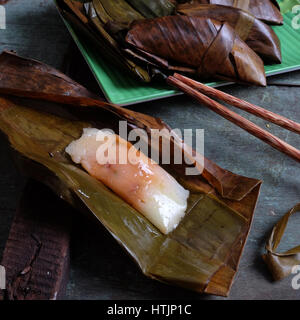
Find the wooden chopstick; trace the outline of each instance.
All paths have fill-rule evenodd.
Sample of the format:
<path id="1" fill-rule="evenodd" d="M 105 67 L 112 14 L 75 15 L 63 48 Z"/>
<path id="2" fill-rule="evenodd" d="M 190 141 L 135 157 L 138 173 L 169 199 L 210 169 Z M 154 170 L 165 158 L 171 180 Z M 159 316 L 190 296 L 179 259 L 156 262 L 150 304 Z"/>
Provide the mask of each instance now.
<path id="1" fill-rule="evenodd" d="M 286 154 L 290 157 L 299 162 L 300 162 L 300 150 L 299 150 L 292 146 L 275 136 L 248 120 L 224 106 L 205 95 L 178 79 L 173 76 L 168 76 L 167 82 L 172 85 L 194 98 L 201 103 L 205 104 L 207 107 L 248 132 L 261 140 L 265 142 L 274 148 Z"/>
<path id="2" fill-rule="evenodd" d="M 174 74 L 174 77 L 179 80 L 193 88 L 212 98 L 221 100 L 231 105 L 254 115 L 271 122 L 293 132 L 300 134 L 300 123 L 298 123 L 282 116 L 255 105 L 223 92 L 211 87 L 209 87 L 201 83 L 186 77 L 179 74 Z"/>

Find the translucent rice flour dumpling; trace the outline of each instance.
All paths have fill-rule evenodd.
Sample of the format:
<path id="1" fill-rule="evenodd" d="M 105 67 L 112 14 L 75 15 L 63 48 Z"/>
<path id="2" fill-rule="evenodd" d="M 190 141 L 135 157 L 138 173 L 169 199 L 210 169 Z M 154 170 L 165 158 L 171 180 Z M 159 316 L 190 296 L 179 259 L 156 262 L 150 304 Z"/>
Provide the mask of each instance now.
<path id="1" fill-rule="evenodd" d="M 108 131 L 100 130 L 93 128 L 85 128 L 83 134 L 80 139 L 72 142 L 65 150 L 71 157 L 74 162 L 81 165 L 88 173 L 100 181 L 115 192 L 119 196 L 142 214 L 154 224 L 162 233 L 166 234 L 175 229 L 185 214 L 189 192 L 182 187 L 176 180 L 156 163 L 134 147 L 131 143 Z"/>

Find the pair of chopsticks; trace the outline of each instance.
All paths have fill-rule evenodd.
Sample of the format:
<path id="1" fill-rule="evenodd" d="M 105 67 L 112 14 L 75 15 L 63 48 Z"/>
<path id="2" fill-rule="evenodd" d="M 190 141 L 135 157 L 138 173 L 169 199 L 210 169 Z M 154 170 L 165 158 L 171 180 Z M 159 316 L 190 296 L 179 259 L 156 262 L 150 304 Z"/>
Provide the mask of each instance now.
<path id="1" fill-rule="evenodd" d="M 214 100 L 212 98 L 220 100 L 240 109 L 273 123 L 293 132 L 300 134 L 300 124 L 270 111 L 235 97 L 186 77 L 175 73 L 174 75 L 168 77 L 167 82 L 195 99 L 223 117 L 240 127 L 259 139 L 265 142 L 274 148 L 284 153 L 300 163 L 300 150 L 297 149 L 265 130 Z"/>

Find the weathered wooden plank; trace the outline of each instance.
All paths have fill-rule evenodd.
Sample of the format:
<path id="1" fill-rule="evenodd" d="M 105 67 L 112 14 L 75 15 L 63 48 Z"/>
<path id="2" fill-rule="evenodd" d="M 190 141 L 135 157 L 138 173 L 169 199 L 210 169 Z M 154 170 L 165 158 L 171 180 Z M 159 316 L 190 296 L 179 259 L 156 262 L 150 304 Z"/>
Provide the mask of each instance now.
<path id="1" fill-rule="evenodd" d="M 70 214 L 72 210 L 69 206 L 55 195 L 46 187 L 34 181 L 30 181 L 27 185 L 24 191 L 17 210 L 4 251 L 2 263 L 6 270 L 6 293 L 4 298 L 10 300 L 52 300 L 61 299 L 64 295 L 68 278 L 69 260 L 70 228 L 71 223 Z"/>

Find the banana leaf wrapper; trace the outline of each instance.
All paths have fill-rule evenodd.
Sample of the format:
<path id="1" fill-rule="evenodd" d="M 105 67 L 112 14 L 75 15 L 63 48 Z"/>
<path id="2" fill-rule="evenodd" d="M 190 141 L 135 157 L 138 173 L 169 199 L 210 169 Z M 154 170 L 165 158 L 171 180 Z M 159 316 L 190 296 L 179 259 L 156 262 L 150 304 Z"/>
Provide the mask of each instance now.
<path id="1" fill-rule="evenodd" d="M 0 129 L 8 138 L 13 149 L 17 152 L 18 164 L 22 171 L 48 185 L 63 199 L 99 221 L 112 235 L 134 260 L 145 275 L 165 283 L 179 286 L 199 292 L 224 296 L 228 295 L 250 227 L 259 193 L 261 181 L 237 175 L 220 168 L 207 158 L 204 162 L 205 168 L 202 175 L 184 176 L 185 165 L 170 164 L 163 167 L 170 173 L 186 188 L 191 192 L 186 216 L 174 232 L 164 235 L 144 217 L 98 181 L 72 162 L 64 151 L 67 144 L 81 136 L 82 129 L 90 126 L 100 128 L 115 128 L 119 120 L 128 120 L 128 128 L 155 129 L 171 129 L 159 119 L 138 113 L 91 98 L 91 94 L 81 95 L 83 89 L 65 76 L 45 65 L 4 52 L 0 57 Z M 179 147 L 183 153 L 192 154 L 193 150 L 187 148 L 175 137 L 173 143 Z M 61 93 L 63 86 L 67 91 Z M 198 167 L 197 161 L 192 165 Z"/>
<path id="2" fill-rule="evenodd" d="M 269 26 L 246 11 L 236 8 L 220 5 L 190 4 L 188 3 L 177 6 L 177 12 L 189 16 L 205 17 L 223 22 L 227 22 L 235 31 L 244 42 L 262 58 L 265 63 L 281 63 L 282 58 L 281 53 L 280 41 L 273 29 Z"/>
<path id="3" fill-rule="evenodd" d="M 148 18 L 152 18 L 170 15 L 174 14 L 175 8 L 175 1 L 163 0 L 127 0 L 128 3 L 134 8 L 138 11 L 143 14 L 144 17 Z"/>
<path id="4" fill-rule="evenodd" d="M 217 0 L 193 0 L 189 3 L 212 4 L 223 5 L 238 8 L 247 11 L 253 15 L 258 19 L 262 20 L 268 24 L 277 25 L 283 25 L 283 17 L 280 11 L 280 6 L 276 0 Z M 187 2 L 189 1 L 184 1 Z"/>
<path id="5" fill-rule="evenodd" d="M 145 19 L 146 18 L 153 18 L 170 15 L 174 14 L 175 10 L 175 5 L 174 1 L 166 0 L 117 0 L 113 1 L 107 0 L 92 0 L 88 6 L 93 6 L 101 23 L 108 29 L 113 33 L 114 33 L 123 29 L 129 28 L 132 22 Z M 68 2 L 68 0 L 64 2 Z"/>
<path id="6" fill-rule="evenodd" d="M 141 14 L 128 4 L 128 2 L 124 0 L 117 0 L 113 1 L 107 0 L 93 0 L 92 3 L 101 21 L 105 24 L 111 23 L 110 22 L 122 25 L 124 27 L 129 26 L 133 21 L 140 20 L 144 19 L 143 15 Z"/>
<path id="7" fill-rule="evenodd" d="M 141 14 L 131 7 L 129 11 L 118 11 L 118 6 L 113 2 L 107 2 L 103 0 L 95 0 L 87 4 L 88 10 L 88 23 L 85 23 L 71 5 L 69 0 L 58 0 L 57 4 L 63 17 L 88 39 L 95 43 L 100 39 L 95 48 L 104 58 L 121 65 L 123 70 L 127 70 L 143 81 L 150 82 L 153 78 L 158 79 L 164 78 L 175 71 L 207 79 L 216 78 L 248 84 L 266 85 L 265 71 L 262 60 L 241 40 L 229 25 L 208 19 L 202 23 L 197 23 L 195 27 L 191 22 L 186 24 L 183 16 L 173 16 L 159 17 L 152 20 L 143 18 Z M 152 26 L 156 25 L 155 36 L 156 40 L 148 52 L 142 42 L 141 48 L 132 44 L 132 34 L 137 31 L 142 32 L 140 42 L 151 36 L 148 29 L 148 23 Z M 173 56 L 168 60 L 157 46 L 158 42 L 161 47 L 179 47 L 181 51 Z M 205 53 L 205 58 L 197 66 L 185 64 L 196 57 L 204 57 Z M 164 21 L 160 19 L 168 19 L 172 21 L 164 32 L 160 32 L 159 27 L 163 27 Z M 182 49 L 183 43 L 187 48 L 182 55 Z M 208 43 L 215 43 L 208 51 Z M 182 37 L 186 37 L 190 41 L 182 41 Z M 203 28 L 212 28 L 211 32 Z M 191 17 L 195 22 L 197 17 Z M 180 24 L 175 26 L 175 22 Z M 183 60 L 179 57 L 183 55 Z M 114 10 L 119 12 L 117 15 Z"/>
<path id="8" fill-rule="evenodd" d="M 247 46 L 239 37 L 226 21 L 225 23 L 213 19 L 191 16 L 176 15 L 134 22 L 126 36 L 126 42 L 140 55 L 162 67 L 171 71 L 190 73 L 196 75 L 201 78 L 215 78 L 237 82 L 266 86 L 266 80 L 263 62 L 258 55 Z"/>
<path id="9" fill-rule="evenodd" d="M 277 249 L 285 232 L 288 222 L 292 215 L 300 211 L 300 202 L 298 204 L 286 213 L 274 227 L 270 236 L 267 242 L 266 247 L 267 253 L 263 255 L 263 258 L 273 276 L 274 280 L 278 281 L 288 276 L 293 273 L 296 273 L 300 270 L 294 269 L 300 265 L 300 245 L 283 253 L 278 253 Z"/>
<path id="10" fill-rule="evenodd" d="M 96 51 L 100 53 L 103 58 L 109 63 L 113 63 L 117 67 L 126 72 L 145 82 L 151 82 L 151 77 L 147 69 L 142 66 L 137 64 L 131 59 L 127 57 L 122 53 L 118 44 L 114 38 L 106 31 L 104 25 L 98 17 L 94 7 L 90 2 L 90 9 L 87 16 L 84 9 L 83 4 L 77 1 L 65 0 L 58 0 L 57 3 L 60 14 L 71 24 L 73 28 L 85 38 L 89 43 L 93 45 Z"/>
<path id="11" fill-rule="evenodd" d="M 129 24 L 136 20 L 147 18 L 153 18 L 157 17 L 170 15 L 175 12 L 175 2 L 167 0 L 113 0 L 115 1 L 107 0 L 92 0 L 92 2 L 97 11 L 103 23 L 107 23 L 108 21 L 112 21 L 121 22 L 125 24 Z"/>

